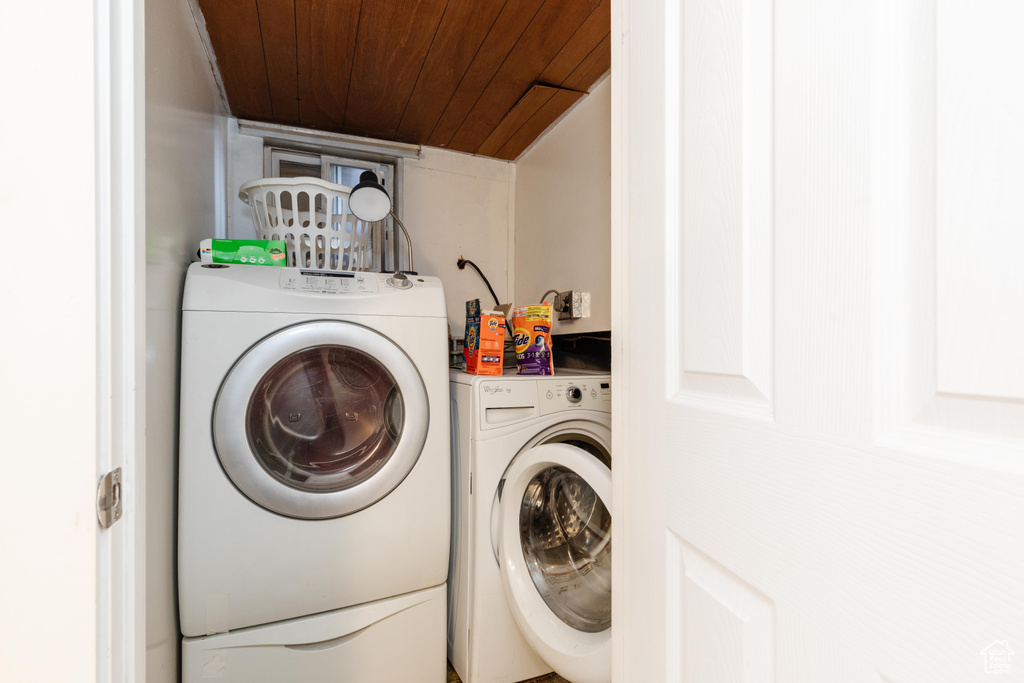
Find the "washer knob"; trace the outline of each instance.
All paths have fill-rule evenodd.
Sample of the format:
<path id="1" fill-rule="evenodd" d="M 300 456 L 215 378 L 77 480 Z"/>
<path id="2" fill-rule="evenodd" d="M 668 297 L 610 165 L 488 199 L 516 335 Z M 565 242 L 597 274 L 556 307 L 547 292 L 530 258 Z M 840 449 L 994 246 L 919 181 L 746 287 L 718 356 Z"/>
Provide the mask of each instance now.
<path id="1" fill-rule="evenodd" d="M 394 275 L 387 279 L 387 283 L 397 289 L 407 289 L 412 287 L 413 285 L 412 281 L 403 273 L 394 273 Z"/>
<path id="2" fill-rule="evenodd" d="M 579 387 L 575 386 L 571 386 L 566 389 L 566 396 L 567 400 L 571 403 L 579 403 L 582 398 L 582 392 Z"/>

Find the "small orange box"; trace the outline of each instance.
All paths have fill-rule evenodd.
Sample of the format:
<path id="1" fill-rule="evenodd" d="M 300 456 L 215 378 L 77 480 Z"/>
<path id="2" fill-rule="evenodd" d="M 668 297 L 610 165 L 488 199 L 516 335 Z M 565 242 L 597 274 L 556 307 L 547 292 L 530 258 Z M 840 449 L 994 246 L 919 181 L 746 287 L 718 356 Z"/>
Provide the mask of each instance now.
<path id="1" fill-rule="evenodd" d="M 479 318 L 472 316 L 467 318 L 466 346 L 464 352 L 467 373 L 480 375 L 501 375 L 503 370 L 503 354 L 506 323 L 503 315 L 492 312 L 481 312 Z"/>

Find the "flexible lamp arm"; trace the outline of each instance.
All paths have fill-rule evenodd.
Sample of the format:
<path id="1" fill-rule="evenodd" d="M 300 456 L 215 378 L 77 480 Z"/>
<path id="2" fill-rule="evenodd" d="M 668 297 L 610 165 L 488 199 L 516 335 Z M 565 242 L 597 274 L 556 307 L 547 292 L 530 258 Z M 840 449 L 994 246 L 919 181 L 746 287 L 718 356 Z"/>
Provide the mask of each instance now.
<path id="1" fill-rule="evenodd" d="M 409 270 L 415 272 L 413 252 L 413 244 L 410 236 L 405 226 L 395 213 L 392 211 L 388 213 L 400 227 L 406 239 L 408 246 Z M 395 264 L 400 266 L 400 262 Z"/>

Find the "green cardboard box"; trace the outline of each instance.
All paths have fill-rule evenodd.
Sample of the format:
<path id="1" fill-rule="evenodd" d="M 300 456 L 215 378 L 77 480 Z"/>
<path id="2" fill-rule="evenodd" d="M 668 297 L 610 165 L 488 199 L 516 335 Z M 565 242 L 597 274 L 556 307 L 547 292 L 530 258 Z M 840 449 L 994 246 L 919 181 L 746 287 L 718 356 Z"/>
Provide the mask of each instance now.
<path id="1" fill-rule="evenodd" d="M 287 265 L 287 255 L 285 242 L 281 240 L 250 240 L 228 239 L 210 239 L 201 241 L 200 250 L 200 258 L 202 262 L 237 264 L 258 265 L 283 267 Z"/>

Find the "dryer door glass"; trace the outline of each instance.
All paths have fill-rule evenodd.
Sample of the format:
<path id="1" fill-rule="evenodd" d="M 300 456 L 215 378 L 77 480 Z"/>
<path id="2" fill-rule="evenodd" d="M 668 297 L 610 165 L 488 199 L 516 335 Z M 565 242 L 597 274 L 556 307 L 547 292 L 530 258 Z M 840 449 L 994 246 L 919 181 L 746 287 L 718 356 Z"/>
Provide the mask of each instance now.
<path id="1" fill-rule="evenodd" d="M 537 473 L 527 486 L 519 511 L 519 526 L 524 558 L 534 584 L 549 609 L 565 623 L 578 631 L 596 633 L 609 628 L 611 623 L 611 515 L 599 496 L 582 477 L 565 467 L 551 466 Z"/>
<path id="2" fill-rule="evenodd" d="M 380 362 L 360 350 L 340 345 L 320 345 L 292 353 L 275 364 L 258 382 L 249 402 L 245 420 L 250 449 L 263 469 L 279 482 L 298 490 L 319 493 L 342 491 L 356 486 L 374 476 L 394 454 L 403 430 L 404 406 L 401 392 L 393 376 Z"/>

